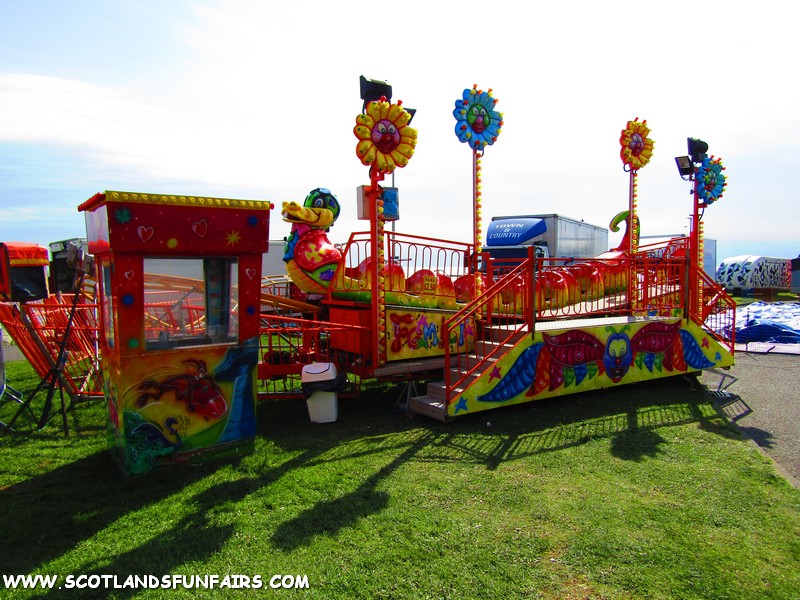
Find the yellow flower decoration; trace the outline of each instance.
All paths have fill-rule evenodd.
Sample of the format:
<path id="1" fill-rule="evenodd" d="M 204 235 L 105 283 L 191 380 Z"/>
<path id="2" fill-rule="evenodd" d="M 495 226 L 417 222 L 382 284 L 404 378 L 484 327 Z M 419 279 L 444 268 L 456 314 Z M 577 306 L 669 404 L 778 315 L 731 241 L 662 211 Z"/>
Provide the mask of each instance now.
<path id="1" fill-rule="evenodd" d="M 380 172 L 391 173 L 397 167 L 405 167 L 413 154 L 417 138 L 417 130 L 407 127 L 412 115 L 399 104 L 391 104 L 384 99 L 367 103 L 366 111 L 356 117 L 356 125 L 353 131 L 359 141 L 356 148 L 356 154 L 365 166 L 375 165 Z"/>
<path id="2" fill-rule="evenodd" d="M 655 142 L 647 137 L 650 132 L 645 120 L 639 122 L 638 117 L 632 121 L 628 121 L 626 129 L 622 130 L 620 139 L 621 149 L 620 155 L 622 160 L 625 165 L 629 166 L 630 170 L 638 170 L 647 164 L 651 158 Z"/>

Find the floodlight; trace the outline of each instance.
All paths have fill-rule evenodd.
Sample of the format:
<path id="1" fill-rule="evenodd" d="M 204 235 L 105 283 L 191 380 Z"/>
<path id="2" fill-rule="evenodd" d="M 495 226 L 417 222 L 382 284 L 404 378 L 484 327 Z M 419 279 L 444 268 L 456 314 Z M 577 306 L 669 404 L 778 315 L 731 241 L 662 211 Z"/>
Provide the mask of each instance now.
<path id="1" fill-rule="evenodd" d="M 362 111 L 365 111 L 367 104 L 371 101 L 376 101 L 383 97 L 390 101 L 392 94 L 392 88 L 389 82 L 366 78 L 362 75 L 360 78 L 360 95 L 363 102 Z"/>
<path id="2" fill-rule="evenodd" d="M 701 163 L 706 156 L 706 152 L 708 151 L 708 144 L 700 139 L 692 138 L 687 138 L 688 153 L 694 163 Z"/>
<path id="3" fill-rule="evenodd" d="M 681 177 L 689 176 L 694 173 L 694 166 L 690 157 L 688 156 L 682 156 L 678 157 L 674 157 Z"/>

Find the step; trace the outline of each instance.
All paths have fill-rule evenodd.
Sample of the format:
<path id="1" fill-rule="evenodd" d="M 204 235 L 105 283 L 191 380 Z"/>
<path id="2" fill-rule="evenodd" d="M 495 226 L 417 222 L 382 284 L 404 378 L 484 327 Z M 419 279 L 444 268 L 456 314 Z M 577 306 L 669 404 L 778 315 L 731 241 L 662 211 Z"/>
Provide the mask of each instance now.
<path id="1" fill-rule="evenodd" d="M 464 380 L 460 383 L 459 388 L 467 388 L 487 370 L 488 366 L 494 363 L 494 361 L 488 361 L 485 368 L 476 371 L 468 375 L 465 371 L 460 371 L 457 369 L 450 369 L 450 379 L 451 385 L 464 377 Z M 445 382 L 441 382 L 442 388 Z"/>
<path id="2" fill-rule="evenodd" d="M 414 413 L 433 418 L 442 422 L 447 422 L 451 420 L 446 411 L 445 403 L 441 400 L 437 400 L 427 395 L 409 398 L 407 410 Z"/>
<path id="3" fill-rule="evenodd" d="M 477 341 L 472 356 L 481 359 L 490 354 L 494 353 L 495 358 L 501 356 L 506 352 L 512 349 L 515 345 L 515 343 L 511 342 L 500 344 L 502 343 L 491 341 Z"/>
<path id="4" fill-rule="evenodd" d="M 460 377 L 460 374 L 463 374 L 477 366 L 483 365 L 482 370 L 496 362 L 505 352 L 501 352 L 496 354 L 490 358 L 486 358 L 480 354 L 472 354 L 460 356 L 458 361 L 451 362 L 450 371 Z"/>
<path id="5" fill-rule="evenodd" d="M 524 338 L 528 333 L 527 329 L 520 331 L 513 331 L 517 329 L 517 325 L 515 323 L 512 328 L 510 328 L 499 325 L 485 326 L 483 332 L 483 341 L 496 343 L 505 340 L 510 337 L 506 343 L 507 344 L 514 344 Z"/>
<path id="6" fill-rule="evenodd" d="M 436 381 L 434 382 L 428 382 L 426 391 L 428 396 L 440 402 L 445 402 L 447 398 L 446 390 L 444 381 Z M 451 389 L 451 395 L 456 396 L 464 392 L 466 387 L 462 385 L 461 386 L 455 387 Z M 470 383 L 478 376 L 476 375 L 470 379 Z"/>
<path id="7" fill-rule="evenodd" d="M 444 403 L 447 399 L 446 394 L 446 390 L 445 386 L 444 381 L 432 381 L 428 382 L 426 388 L 427 396 L 434 400 L 438 402 Z"/>

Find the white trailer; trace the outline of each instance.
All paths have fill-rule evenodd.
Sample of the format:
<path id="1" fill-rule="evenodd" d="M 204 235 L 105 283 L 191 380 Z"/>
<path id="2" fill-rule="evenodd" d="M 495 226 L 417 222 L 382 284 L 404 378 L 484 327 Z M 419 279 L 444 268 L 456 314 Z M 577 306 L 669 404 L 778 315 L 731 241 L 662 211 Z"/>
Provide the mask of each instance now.
<path id="1" fill-rule="evenodd" d="M 506 216 L 494 216 L 488 227 L 484 249 L 494 256 L 506 258 L 520 258 L 527 255 L 527 246 L 537 247 L 537 255 L 553 258 L 566 258 L 583 259 L 595 257 L 608 250 L 608 229 L 557 214 L 534 214 L 532 215 Z"/>

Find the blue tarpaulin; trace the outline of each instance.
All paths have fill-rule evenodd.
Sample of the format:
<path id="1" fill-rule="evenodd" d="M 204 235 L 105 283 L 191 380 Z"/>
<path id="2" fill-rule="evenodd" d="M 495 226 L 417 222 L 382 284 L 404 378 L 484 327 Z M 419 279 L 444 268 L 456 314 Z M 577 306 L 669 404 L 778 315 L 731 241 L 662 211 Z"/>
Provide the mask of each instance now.
<path id="1" fill-rule="evenodd" d="M 767 342 L 793 344 L 800 344 L 800 302 L 782 302 L 776 303 L 756 302 L 749 305 L 737 308 L 736 323 L 736 339 L 737 343 L 762 342 Z"/>

